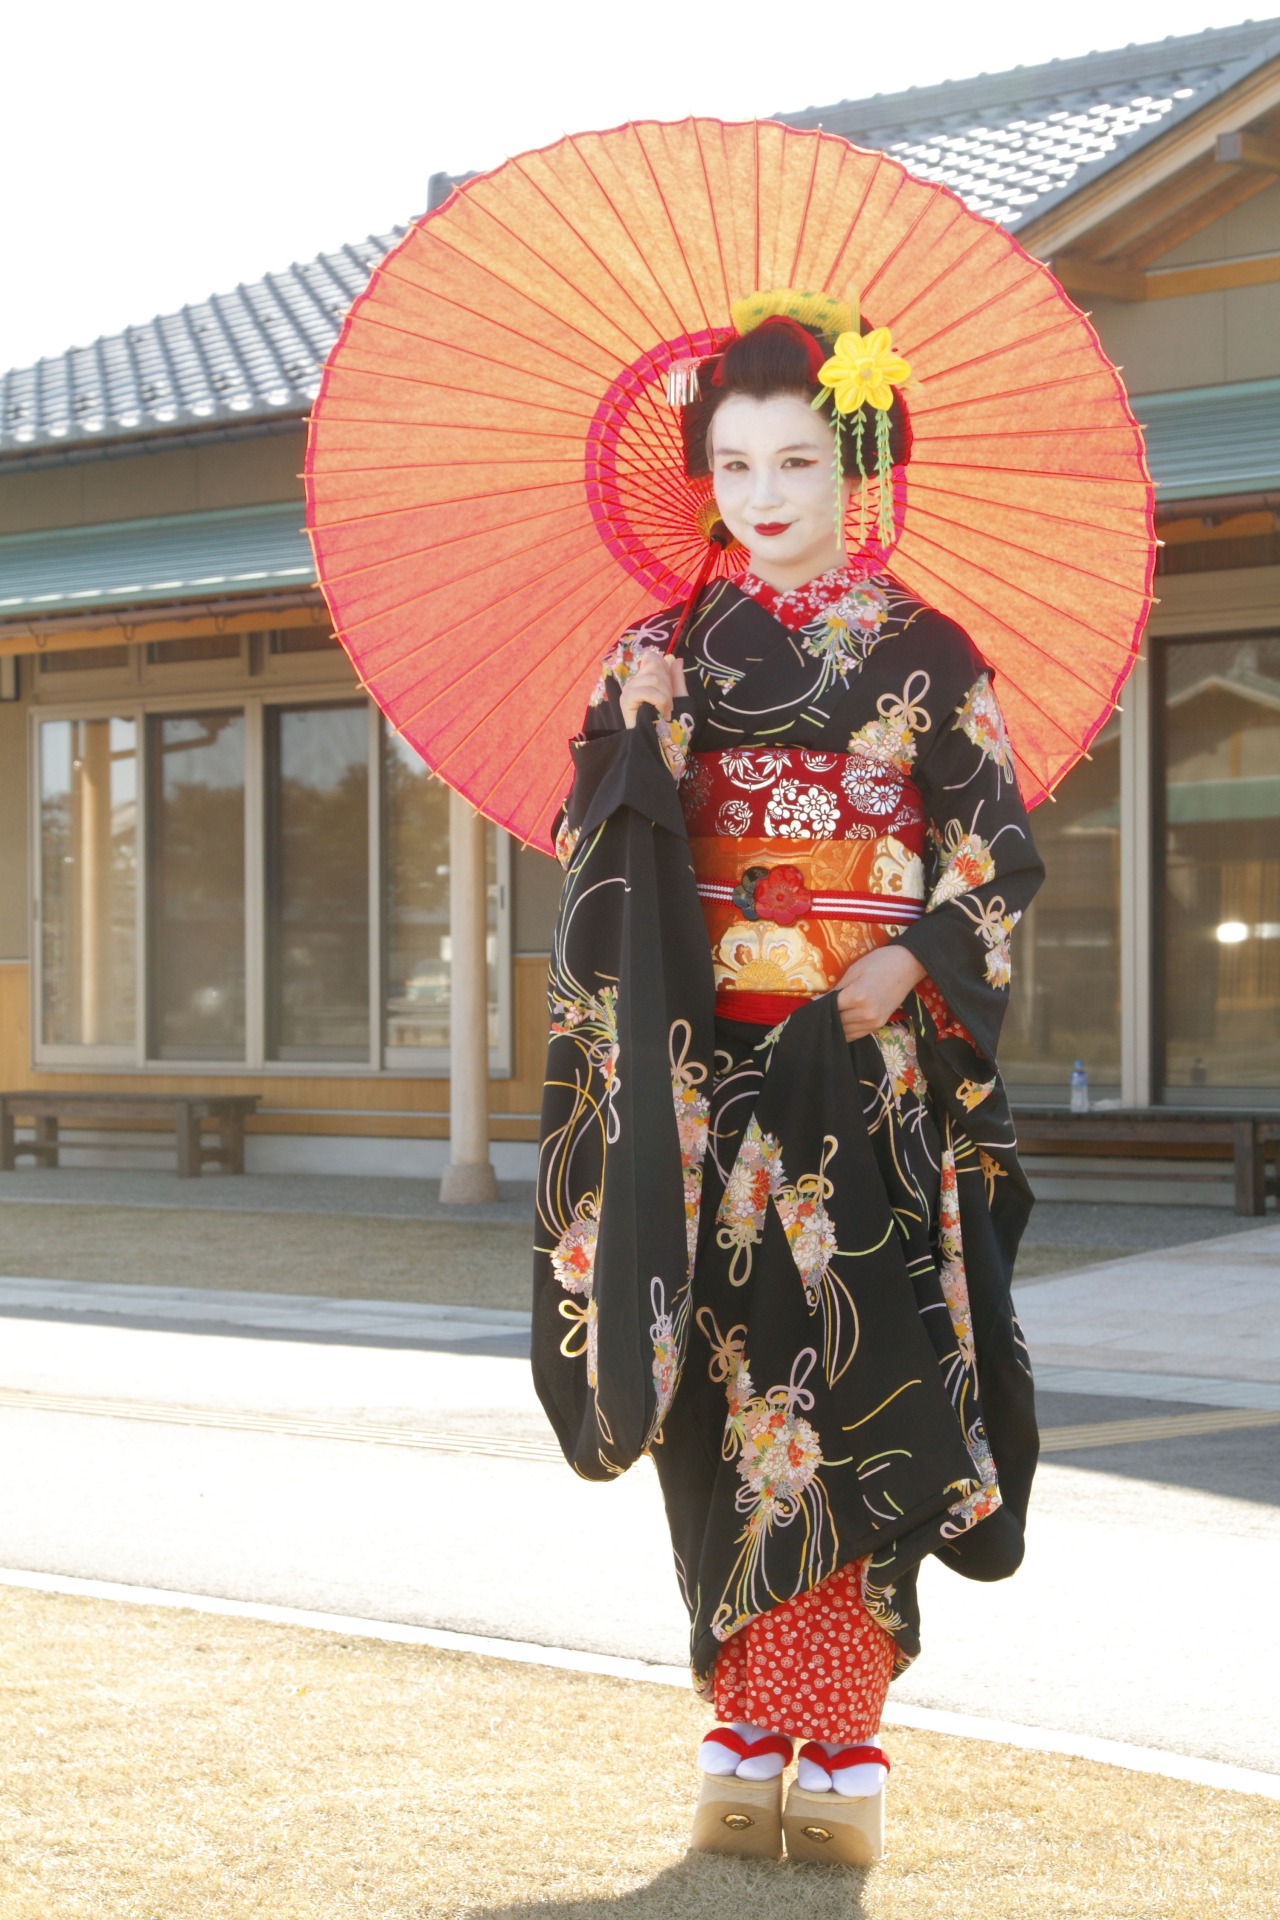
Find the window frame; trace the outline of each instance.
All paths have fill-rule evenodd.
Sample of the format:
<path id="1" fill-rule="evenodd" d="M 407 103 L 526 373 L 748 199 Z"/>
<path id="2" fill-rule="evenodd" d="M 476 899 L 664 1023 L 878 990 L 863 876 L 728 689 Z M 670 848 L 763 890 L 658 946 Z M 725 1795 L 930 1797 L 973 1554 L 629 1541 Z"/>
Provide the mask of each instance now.
<path id="1" fill-rule="evenodd" d="M 1168 672 L 1171 649 L 1181 646 L 1230 644 L 1253 640 L 1280 640 L 1280 623 L 1259 618 L 1210 626 L 1186 624 L 1152 635 L 1147 689 L 1149 849 L 1150 891 L 1148 909 L 1150 934 L 1149 1021 L 1150 1102 L 1151 1106 L 1203 1110 L 1246 1108 L 1267 1110 L 1280 1105 L 1280 1095 L 1269 1087 L 1225 1084 L 1218 1086 L 1169 1085 L 1168 1076 L 1168 938 L 1167 702 Z"/>
<path id="2" fill-rule="evenodd" d="M 33 1069 L 189 1078 L 360 1079 L 448 1079 L 449 1049 L 390 1049 L 385 1040 L 386 1015 L 383 952 L 384 767 L 383 742 L 385 722 L 375 703 L 346 676 L 335 677 L 332 659 L 302 655 L 304 669 L 289 675 L 205 675 L 198 680 L 183 667 L 166 670 L 141 665 L 132 646 L 128 666 L 112 690 L 96 672 L 83 691 L 42 688 L 29 710 L 28 792 L 29 800 L 28 856 L 32 935 L 30 973 L 31 1062 Z M 349 705 L 364 700 L 368 724 L 369 1047 L 364 1060 L 280 1061 L 267 1058 L 266 951 L 267 928 L 265 710 L 297 704 Z M 242 1060 L 159 1059 L 147 1053 L 153 1027 L 150 1000 L 150 715 L 188 712 L 243 710 L 245 725 L 245 1054 Z M 132 1047 L 47 1044 L 43 1039 L 45 985 L 41 934 L 44 891 L 41 803 L 41 728 L 46 722 L 115 718 L 130 720 L 136 729 L 138 795 L 135 824 L 134 1041 Z M 510 835 L 495 827 L 497 859 L 497 1042 L 489 1051 L 489 1078 L 509 1079 L 513 1072 L 513 948 Z M 165 691 L 155 686 L 155 672 L 165 672 Z M 182 684 L 167 680 L 171 670 Z"/>

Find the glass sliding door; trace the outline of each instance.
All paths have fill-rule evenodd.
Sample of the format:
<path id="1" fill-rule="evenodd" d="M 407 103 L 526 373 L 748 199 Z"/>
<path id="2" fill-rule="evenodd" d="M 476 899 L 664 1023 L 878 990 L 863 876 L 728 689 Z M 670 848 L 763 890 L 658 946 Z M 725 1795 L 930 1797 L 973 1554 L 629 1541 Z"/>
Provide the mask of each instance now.
<path id="1" fill-rule="evenodd" d="M 136 899 L 137 751 L 135 722 L 127 717 L 46 720 L 39 729 L 39 813 L 41 1042 L 51 1048 L 133 1049 L 136 1031 Z"/>
<path id="2" fill-rule="evenodd" d="M 410 1065 L 426 1053 L 443 1060 L 449 1046 L 450 1008 L 449 867 L 449 789 L 433 778 L 415 751 L 391 729 L 384 729 L 383 772 L 384 812 L 383 886 L 385 1003 L 384 1036 L 389 1064 Z M 489 1047 L 499 1045 L 499 901 L 497 831 L 486 826 L 486 872 Z"/>
<path id="3" fill-rule="evenodd" d="M 1280 639 L 1275 636 L 1165 642 L 1158 716 L 1163 777 L 1163 826 L 1157 898 L 1161 921 L 1160 1033 L 1166 1101 L 1195 1098 L 1192 1089 L 1238 1090 L 1249 1099 L 1280 1084 Z"/>
<path id="4" fill-rule="evenodd" d="M 370 1055 L 369 960 L 369 725 L 367 704 L 359 703 L 267 707 L 265 784 L 267 900 L 267 1056 L 278 1061 L 367 1061 Z"/>
<path id="5" fill-rule="evenodd" d="M 241 711 L 151 715 L 149 725 L 150 862 L 149 878 L 151 1057 L 170 1060 L 242 1060 L 245 1053 L 245 722 Z"/>
<path id="6" fill-rule="evenodd" d="M 1092 1094 L 1118 1089 L 1120 1077 L 1120 818 L 1119 719 L 1114 715 L 1091 746 L 1091 760 L 1078 763 L 1050 800 L 1031 814 L 1032 833 L 1047 870 L 1040 893 L 1013 935 L 1011 997 L 999 1054 L 1005 1077 L 1011 1086 L 1059 1093 L 1068 1086 L 1073 1061 L 1081 1058 L 1088 1072 Z"/>

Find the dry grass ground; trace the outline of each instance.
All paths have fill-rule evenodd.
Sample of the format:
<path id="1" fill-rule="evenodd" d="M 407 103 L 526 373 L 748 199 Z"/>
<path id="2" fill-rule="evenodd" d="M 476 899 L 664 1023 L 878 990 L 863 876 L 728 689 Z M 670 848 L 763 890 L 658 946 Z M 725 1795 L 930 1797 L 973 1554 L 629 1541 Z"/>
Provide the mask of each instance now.
<path id="1" fill-rule="evenodd" d="M 1280 1895 L 1280 1808 L 1274 1803 L 1059 1758 L 917 1733 L 895 1734 L 890 1859 L 870 1874 L 683 1857 L 694 1780 L 689 1758 L 706 1716 L 692 1696 L 664 1687 L 579 1676 L 236 1619 L 9 1590 L 0 1592 L 3 1758 L 0 1762 L 0 1920 L 558 1920 L 958 1920 L 1191 1920 L 1208 1912 L 1230 1920 L 1274 1920 Z"/>
<path id="2" fill-rule="evenodd" d="M 79 1280 L 210 1287 L 528 1310 L 531 1285 L 531 1225 L 443 1220 L 388 1219 L 305 1212 L 222 1212 L 200 1208 L 104 1207 L 13 1201 L 0 1205 L 0 1274 Z M 1019 1280 L 1031 1280 L 1133 1251 L 1129 1248 L 1031 1245 L 1019 1257 Z"/>

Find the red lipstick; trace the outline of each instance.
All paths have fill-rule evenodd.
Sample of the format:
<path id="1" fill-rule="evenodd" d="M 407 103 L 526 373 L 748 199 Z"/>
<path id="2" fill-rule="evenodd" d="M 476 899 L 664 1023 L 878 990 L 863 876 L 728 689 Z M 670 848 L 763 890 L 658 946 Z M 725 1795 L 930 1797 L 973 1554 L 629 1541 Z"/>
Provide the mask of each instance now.
<path id="1" fill-rule="evenodd" d="M 754 531 L 759 535 L 765 537 L 776 536 L 788 530 L 789 523 L 765 523 L 755 525 Z"/>

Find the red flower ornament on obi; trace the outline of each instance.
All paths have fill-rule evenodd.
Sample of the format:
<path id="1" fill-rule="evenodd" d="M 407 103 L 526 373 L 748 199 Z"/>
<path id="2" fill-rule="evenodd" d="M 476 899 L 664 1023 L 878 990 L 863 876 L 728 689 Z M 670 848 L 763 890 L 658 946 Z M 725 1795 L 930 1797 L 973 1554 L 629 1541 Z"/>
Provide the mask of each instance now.
<path id="1" fill-rule="evenodd" d="M 803 877 L 798 869 L 788 864 L 771 867 L 755 884 L 753 902 L 758 917 L 788 928 L 812 909 L 814 895 L 804 884 Z"/>

